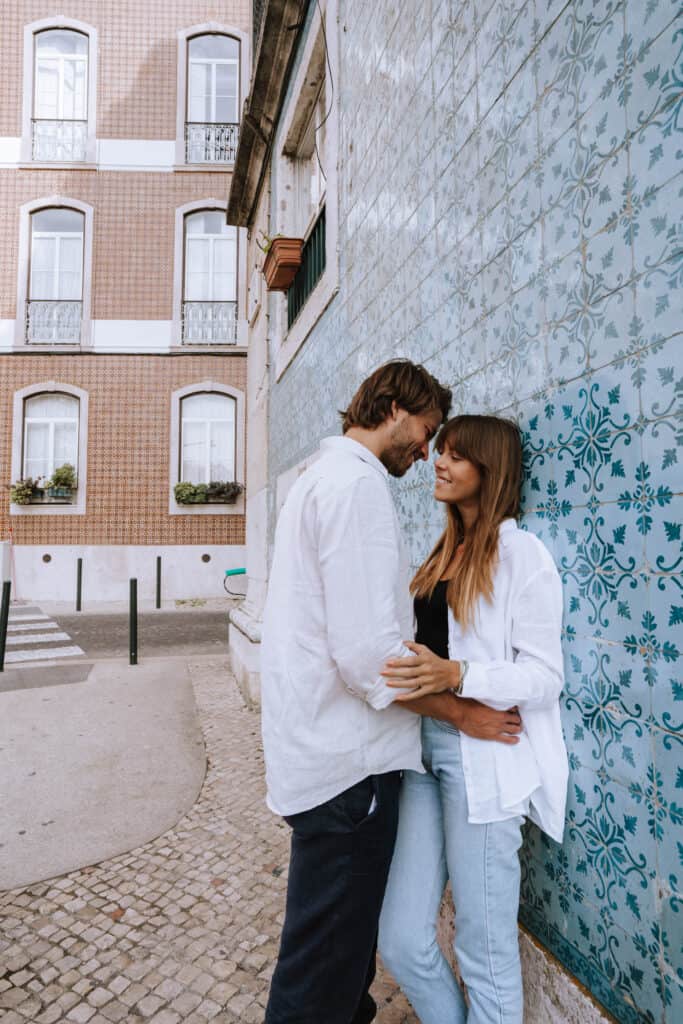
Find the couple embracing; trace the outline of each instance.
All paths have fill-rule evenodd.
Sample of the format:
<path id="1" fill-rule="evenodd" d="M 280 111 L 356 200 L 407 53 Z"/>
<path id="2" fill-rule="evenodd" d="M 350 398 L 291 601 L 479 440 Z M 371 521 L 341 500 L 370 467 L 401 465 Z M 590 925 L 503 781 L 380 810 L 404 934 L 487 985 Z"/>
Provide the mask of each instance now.
<path id="1" fill-rule="evenodd" d="M 452 394 L 422 367 L 400 359 L 380 367 L 362 384 L 343 415 L 343 436 L 323 440 L 320 457 L 294 484 L 279 516 L 263 633 L 262 676 L 263 733 L 269 806 L 291 827 L 291 855 L 285 918 L 265 1024 L 368 1024 L 377 1010 L 370 994 L 377 948 L 424 1024 L 522 1024 L 522 988 L 517 928 L 519 896 L 521 827 L 526 816 L 557 841 L 562 837 L 568 767 L 557 700 L 563 684 L 560 581 L 550 553 L 535 536 L 518 529 L 522 453 L 519 431 L 512 422 L 492 416 L 448 416 Z M 417 460 L 426 460 L 435 437 L 434 499 L 446 507 L 446 529 L 411 581 L 387 476 L 402 477 Z M 456 911 L 455 954 L 467 992 L 467 1003 L 436 939 L 437 910 L 449 879 Z"/>

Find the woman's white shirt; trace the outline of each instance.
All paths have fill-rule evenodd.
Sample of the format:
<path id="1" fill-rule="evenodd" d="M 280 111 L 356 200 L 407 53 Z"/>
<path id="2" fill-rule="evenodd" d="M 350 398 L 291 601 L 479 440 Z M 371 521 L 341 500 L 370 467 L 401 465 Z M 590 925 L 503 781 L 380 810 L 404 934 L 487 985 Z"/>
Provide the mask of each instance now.
<path id="1" fill-rule="evenodd" d="M 449 609 L 449 658 L 469 661 L 461 696 L 473 698 L 500 711 L 518 705 L 524 730 L 516 746 L 480 740 L 461 733 L 461 746 L 468 801 L 469 820 L 474 823 L 500 820 L 520 814 L 527 815 L 556 841 L 562 841 L 568 776 L 567 754 L 560 721 L 559 697 L 563 684 L 563 659 L 561 645 L 562 611 L 562 590 L 560 578 L 550 553 L 537 537 L 519 529 L 513 519 L 504 520 L 499 529 L 498 563 L 494 571 L 492 602 L 479 598 L 473 625 L 463 630 Z"/>

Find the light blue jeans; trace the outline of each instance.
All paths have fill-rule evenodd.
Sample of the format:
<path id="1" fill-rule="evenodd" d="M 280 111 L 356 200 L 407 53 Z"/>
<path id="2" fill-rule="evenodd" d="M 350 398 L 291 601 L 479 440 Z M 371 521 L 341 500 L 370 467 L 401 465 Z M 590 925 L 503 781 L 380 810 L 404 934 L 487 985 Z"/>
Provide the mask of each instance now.
<path id="1" fill-rule="evenodd" d="M 428 774 L 405 771 L 399 805 L 399 829 L 380 921 L 379 947 L 382 958 L 408 998 L 423 1024 L 522 1024 L 523 1001 L 517 923 L 520 877 L 521 816 L 488 824 L 470 824 L 467 819 L 467 803 L 459 734 L 453 727 L 426 717 L 422 724 L 423 761 Z M 456 911 L 455 954 L 468 993 L 469 1010 L 451 970 L 435 939 L 439 904 L 450 877 Z"/>

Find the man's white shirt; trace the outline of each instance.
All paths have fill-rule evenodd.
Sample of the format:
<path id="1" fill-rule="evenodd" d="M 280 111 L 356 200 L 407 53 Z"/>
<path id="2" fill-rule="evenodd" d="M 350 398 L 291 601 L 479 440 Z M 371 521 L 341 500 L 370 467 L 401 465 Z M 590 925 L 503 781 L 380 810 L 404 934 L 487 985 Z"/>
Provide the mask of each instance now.
<path id="1" fill-rule="evenodd" d="M 391 704 L 398 691 L 388 688 L 379 674 L 387 658 L 410 654 L 401 641 L 413 637 L 413 613 L 409 590 L 409 568 L 385 467 L 366 447 L 346 437 L 331 437 L 321 442 L 321 456 L 294 484 L 279 516 L 264 619 L 261 662 L 262 716 L 268 806 L 277 813 L 288 816 L 317 806 L 371 774 L 406 769 L 422 771 L 419 716 Z"/>

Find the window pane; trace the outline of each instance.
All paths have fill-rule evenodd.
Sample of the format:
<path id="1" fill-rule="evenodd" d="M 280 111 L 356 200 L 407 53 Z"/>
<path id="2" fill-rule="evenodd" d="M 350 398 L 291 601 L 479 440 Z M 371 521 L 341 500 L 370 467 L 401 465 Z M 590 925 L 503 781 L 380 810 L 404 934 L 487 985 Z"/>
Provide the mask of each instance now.
<path id="1" fill-rule="evenodd" d="M 37 395 L 26 400 L 25 405 L 25 415 L 27 419 L 65 419 L 78 420 L 79 400 L 71 396 L 59 393 Z"/>
<path id="2" fill-rule="evenodd" d="M 239 59 L 239 44 L 238 40 L 228 36 L 211 34 L 193 37 L 189 42 L 189 58 L 220 59 L 226 59 L 230 58 Z"/>
<path id="3" fill-rule="evenodd" d="M 58 29 L 41 32 L 36 35 L 36 51 L 41 55 L 87 55 L 88 49 L 88 39 L 83 33 L 67 30 Z"/>
<path id="4" fill-rule="evenodd" d="M 54 119 L 58 118 L 59 82 L 59 67 L 57 63 L 49 60 L 38 60 L 36 72 L 35 103 L 35 118 Z"/>
<path id="5" fill-rule="evenodd" d="M 80 300 L 82 291 L 81 281 L 82 277 L 82 239 L 70 237 L 66 238 L 61 237 L 59 241 L 58 292 L 58 299 L 73 299 Z"/>
<path id="6" fill-rule="evenodd" d="M 64 91 L 62 116 L 66 119 L 86 120 L 86 66 L 84 61 L 65 60 L 63 65 L 64 71 Z"/>
<path id="7" fill-rule="evenodd" d="M 35 479 L 48 476 L 50 472 L 48 451 L 49 443 L 49 425 L 40 423 L 26 423 L 23 476 Z"/>
<path id="8" fill-rule="evenodd" d="M 227 239 L 219 238 L 214 240 L 213 251 L 214 262 L 213 269 L 213 293 L 212 298 L 217 301 L 236 301 L 236 249 L 233 239 Z"/>
<path id="9" fill-rule="evenodd" d="M 56 239 L 43 237 L 33 238 L 31 257 L 30 299 L 51 299 L 56 298 L 55 289 L 55 276 L 54 269 L 56 261 Z"/>
<path id="10" fill-rule="evenodd" d="M 227 225 L 224 211 L 208 211 L 204 210 L 194 214 L 188 215 L 185 220 L 187 234 L 235 234 L 236 228 Z"/>
<path id="11" fill-rule="evenodd" d="M 84 214 L 68 208 L 54 207 L 41 210 L 32 215 L 32 222 L 34 231 L 49 232 L 83 232 Z"/>
<path id="12" fill-rule="evenodd" d="M 237 110 L 238 102 L 238 82 L 237 77 L 238 67 L 236 63 L 218 64 L 216 68 L 216 121 L 222 123 L 237 123 L 239 119 Z"/>
<path id="13" fill-rule="evenodd" d="M 209 299 L 210 279 L 210 260 L 209 239 L 188 238 L 186 246 L 186 266 L 185 299 L 189 301 L 205 301 Z"/>
<path id="14" fill-rule="evenodd" d="M 210 476 L 212 480 L 223 481 L 230 481 L 234 479 L 234 429 L 232 424 L 225 422 L 211 422 L 210 427 L 210 457 L 211 461 Z"/>
<path id="15" fill-rule="evenodd" d="M 195 63 L 191 61 L 189 71 L 189 87 L 188 120 L 199 122 L 209 122 L 213 120 L 212 113 L 211 65 L 207 64 Z"/>
<path id="16" fill-rule="evenodd" d="M 68 463 L 77 468 L 77 425 L 75 422 L 63 423 L 55 423 L 54 434 L 54 468 L 58 467 Z"/>
<path id="17" fill-rule="evenodd" d="M 189 422 L 183 421 L 182 430 L 182 445 L 181 480 L 193 483 L 209 482 L 207 478 L 206 424 L 201 422 Z"/>
<path id="18" fill-rule="evenodd" d="M 186 397 L 182 401 L 182 419 L 203 420 L 221 420 L 234 423 L 235 415 L 235 401 L 231 397 L 215 393 L 207 392 Z"/>

